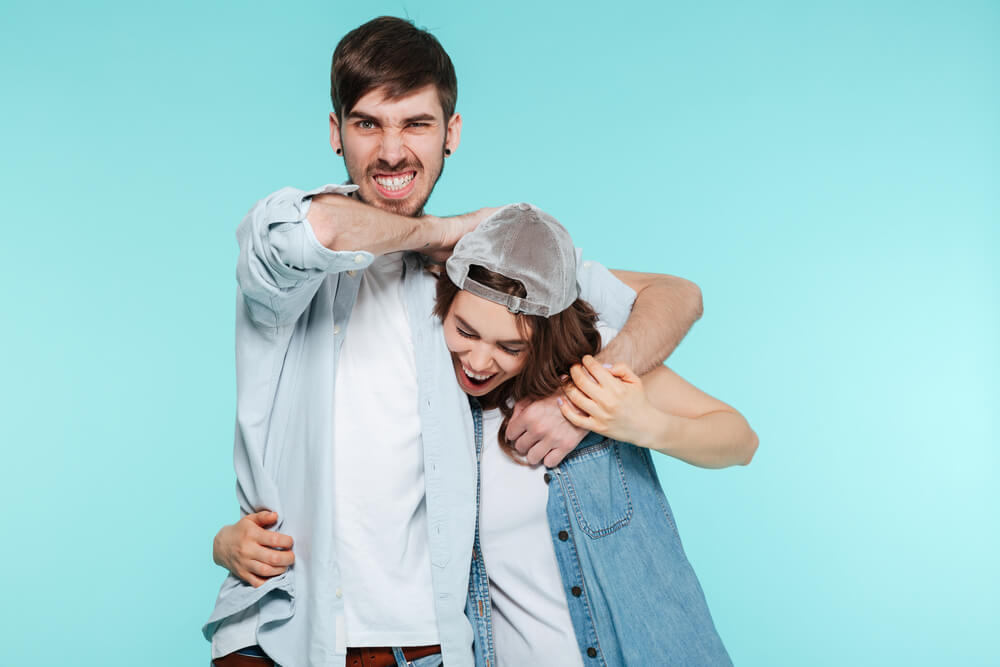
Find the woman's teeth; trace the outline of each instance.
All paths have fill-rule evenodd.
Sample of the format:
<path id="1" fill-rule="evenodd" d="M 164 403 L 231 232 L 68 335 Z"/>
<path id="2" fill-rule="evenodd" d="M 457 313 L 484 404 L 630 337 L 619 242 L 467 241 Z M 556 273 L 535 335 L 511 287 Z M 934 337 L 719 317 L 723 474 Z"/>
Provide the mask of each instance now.
<path id="1" fill-rule="evenodd" d="M 480 384 L 484 383 L 495 375 L 495 373 L 489 374 L 479 374 L 473 373 L 467 369 L 463 365 L 463 370 L 466 376 L 475 383 Z"/>
<path id="2" fill-rule="evenodd" d="M 417 172 L 410 172 L 404 175 L 390 176 L 373 176 L 377 183 L 383 188 L 390 191 L 397 191 L 402 189 L 408 185 L 414 178 Z"/>

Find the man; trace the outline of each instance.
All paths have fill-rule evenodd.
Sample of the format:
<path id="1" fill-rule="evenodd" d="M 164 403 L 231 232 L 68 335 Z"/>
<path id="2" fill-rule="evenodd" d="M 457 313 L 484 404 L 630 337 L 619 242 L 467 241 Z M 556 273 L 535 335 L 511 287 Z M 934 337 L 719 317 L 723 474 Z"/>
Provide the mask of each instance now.
<path id="1" fill-rule="evenodd" d="M 382 17 L 347 34 L 335 49 L 331 77 L 330 144 L 345 161 L 351 184 L 303 192 L 287 188 L 259 201 L 238 229 L 237 376 L 238 398 L 235 461 L 243 520 L 222 529 L 216 539 L 216 561 L 231 570 L 204 631 L 219 665 L 238 664 L 237 651 L 256 644 L 276 663 L 286 665 L 394 664 L 416 659 L 459 665 L 472 664 L 472 629 L 464 614 L 476 509 L 475 457 L 468 403 L 454 381 L 451 360 L 429 307 L 433 286 L 416 251 L 441 262 L 457 241 L 492 212 L 489 208 L 444 220 L 422 212 L 447 158 L 458 148 L 463 120 L 454 110 L 458 87 L 450 59 L 433 36 L 400 19 Z M 627 287 L 596 263 L 584 262 L 578 276 L 583 295 L 608 322 L 623 329 L 601 358 L 627 362 L 642 372 L 662 362 L 700 313 L 700 294 L 689 282 L 662 276 L 618 272 Z M 553 398 L 518 407 L 507 434 L 530 462 L 556 465 L 582 438 L 583 432 L 566 423 Z"/>

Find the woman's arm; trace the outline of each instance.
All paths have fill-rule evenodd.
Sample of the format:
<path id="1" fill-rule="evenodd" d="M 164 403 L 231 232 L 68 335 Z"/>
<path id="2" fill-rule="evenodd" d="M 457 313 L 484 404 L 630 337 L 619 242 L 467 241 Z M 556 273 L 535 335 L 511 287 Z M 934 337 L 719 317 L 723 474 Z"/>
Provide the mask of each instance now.
<path id="1" fill-rule="evenodd" d="M 570 401 L 562 401 L 560 407 L 565 417 L 575 425 L 621 441 L 649 448 L 701 467 L 714 468 L 748 464 L 757 448 L 758 438 L 743 416 L 730 406 L 697 389 L 668 368 L 661 366 L 640 378 L 624 363 L 608 367 L 589 356 L 571 369 L 572 383 L 567 385 L 565 392 Z"/>

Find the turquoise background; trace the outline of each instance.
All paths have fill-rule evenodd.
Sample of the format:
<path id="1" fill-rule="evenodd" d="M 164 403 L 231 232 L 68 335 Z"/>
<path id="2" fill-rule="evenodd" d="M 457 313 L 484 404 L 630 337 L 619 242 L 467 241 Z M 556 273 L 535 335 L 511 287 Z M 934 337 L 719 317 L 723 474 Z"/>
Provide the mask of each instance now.
<path id="1" fill-rule="evenodd" d="M 670 361 L 684 376 L 743 410 L 760 435 L 761 447 L 751 467 L 709 472 L 661 459 L 661 474 L 719 628 L 737 665 L 997 665 L 998 657 L 998 438 L 1000 303 L 1000 5 L 995 2 L 626 2 L 384 3 L 8 2 L 0 5 L 0 180 L 4 217 L 0 270 L 3 292 L 2 475 L 4 604 L 0 606 L 0 665 L 187 665 L 207 663 L 208 644 L 199 636 L 223 575 L 209 556 L 216 528 L 237 518 L 231 457 L 234 408 L 233 338 L 235 227 L 256 199 L 286 184 L 307 188 L 346 177 L 327 143 L 328 71 L 331 49 L 346 31 L 378 14 L 407 15 L 437 34 L 457 65 L 465 133 L 428 207 L 441 214 L 516 200 L 531 200 L 564 220 L 588 254 L 610 266 L 681 274 L 702 286 L 707 312 Z"/>

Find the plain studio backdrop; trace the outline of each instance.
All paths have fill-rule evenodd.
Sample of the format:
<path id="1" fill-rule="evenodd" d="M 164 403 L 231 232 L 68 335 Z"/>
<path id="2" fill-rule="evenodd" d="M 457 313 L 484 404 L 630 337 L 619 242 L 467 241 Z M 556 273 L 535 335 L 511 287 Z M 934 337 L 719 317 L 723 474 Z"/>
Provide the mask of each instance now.
<path id="1" fill-rule="evenodd" d="M 84 3 L 4 2 L 0 10 L 0 185 L 4 216 L 0 260 L 3 291 L 0 507 L 5 511 L 0 665 L 205 665 L 209 648 L 200 634 L 224 573 L 210 561 L 215 529 L 238 518 L 231 458 L 235 401 L 233 348 L 235 228 L 254 201 L 285 185 L 309 188 L 346 177 L 327 141 L 329 60 L 342 34 L 381 13 L 408 16 L 437 35 L 456 63 L 465 132 L 427 208 L 442 215 L 514 201 L 532 201 L 562 220 L 589 256 L 611 267 L 679 274 L 700 284 L 706 312 L 669 361 L 684 377 L 742 410 L 760 435 L 760 450 L 750 467 L 707 472 L 658 456 L 661 477 L 722 636 L 737 666 L 994 665 L 998 664 L 998 365 L 1000 278 L 1000 5 L 994 2 L 515 2 L 476 5 L 468 2 L 102 2 Z"/>

